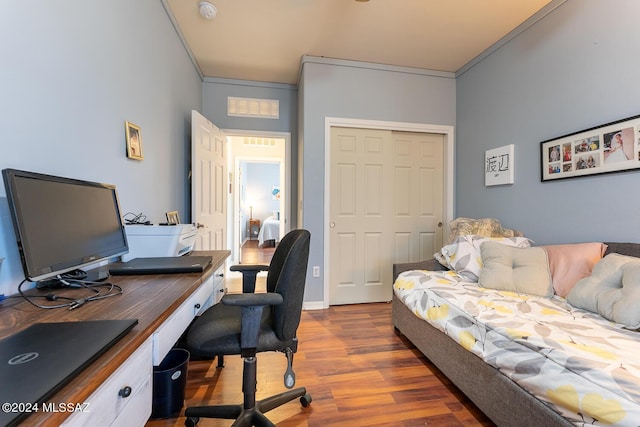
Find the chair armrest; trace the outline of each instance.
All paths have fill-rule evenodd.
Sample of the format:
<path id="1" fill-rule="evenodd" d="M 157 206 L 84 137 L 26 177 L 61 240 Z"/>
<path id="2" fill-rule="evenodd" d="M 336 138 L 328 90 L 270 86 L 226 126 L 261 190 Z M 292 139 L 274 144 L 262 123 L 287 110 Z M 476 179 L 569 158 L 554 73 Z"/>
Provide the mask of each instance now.
<path id="1" fill-rule="evenodd" d="M 268 265 L 252 264 L 238 264 L 230 267 L 230 271 L 238 271 L 242 272 L 249 271 L 268 271 L 269 267 Z"/>
<path id="2" fill-rule="evenodd" d="M 254 357 L 259 339 L 262 316 L 265 307 L 272 305 L 280 305 L 283 301 L 283 297 L 277 293 L 250 293 L 248 294 L 228 294 L 223 297 L 221 301 L 223 305 L 238 306 L 242 307 L 241 320 L 240 343 L 242 357 Z"/>
<path id="3" fill-rule="evenodd" d="M 283 297 L 277 293 L 250 293 L 248 294 L 226 294 L 222 299 L 222 303 L 226 305 L 248 307 L 257 306 L 280 305 L 283 301 Z"/>
<path id="4" fill-rule="evenodd" d="M 262 271 L 268 271 L 269 267 L 268 265 L 250 264 L 238 264 L 230 267 L 230 271 L 238 271 L 242 273 L 242 285 L 243 293 L 251 293 L 255 292 L 255 289 L 257 274 Z"/>
<path id="5" fill-rule="evenodd" d="M 396 280 L 399 274 L 405 271 L 416 270 L 443 271 L 449 270 L 447 267 L 442 265 L 435 259 L 432 259 L 413 263 L 403 263 L 393 264 L 393 280 Z"/>

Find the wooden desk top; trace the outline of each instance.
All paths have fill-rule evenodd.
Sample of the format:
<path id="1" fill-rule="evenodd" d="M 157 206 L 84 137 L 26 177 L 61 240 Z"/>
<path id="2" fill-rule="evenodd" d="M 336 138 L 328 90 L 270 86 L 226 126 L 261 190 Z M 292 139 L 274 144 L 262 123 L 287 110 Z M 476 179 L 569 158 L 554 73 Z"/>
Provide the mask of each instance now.
<path id="1" fill-rule="evenodd" d="M 226 250 L 193 252 L 193 255 L 210 255 L 213 259 L 212 263 L 203 273 L 125 276 L 112 276 L 107 280 L 122 287 L 123 295 L 90 302 L 74 310 L 64 308 L 54 309 L 45 309 L 37 308 L 21 298 L 11 298 L 0 302 L 0 339 L 19 331 L 34 323 L 112 319 L 138 319 L 138 324 L 103 355 L 79 374 L 48 401 L 54 403 L 83 403 L 139 346 L 143 344 L 164 321 L 218 268 L 224 263 L 230 252 Z M 59 425 L 70 413 L 33 414 L 26 418 L 21 425 Z M 49 290 L 40 292 L 45 295 L 53 291 Z"/>

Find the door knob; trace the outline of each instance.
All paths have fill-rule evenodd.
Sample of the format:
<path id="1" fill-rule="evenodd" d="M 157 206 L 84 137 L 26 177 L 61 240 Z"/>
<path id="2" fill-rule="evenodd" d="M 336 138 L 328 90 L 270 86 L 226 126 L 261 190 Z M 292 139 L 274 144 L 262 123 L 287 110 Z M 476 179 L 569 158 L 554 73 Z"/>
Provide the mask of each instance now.
<path id="1" fill-rule="evenodd" d="M 204 228 L 205 228 L 205 225 L 200 223 L 196 223 L 196 227 L 197 229 Z"/>
<path id="2" fill-rule="evenodd" d="M 335 224 L 336 226 L 335 222 L 330 222 L 330 225 L 329 223 L 330 228 L 335 228 Z"/>
<path id="3" fill-rule="evenodd" d="M 443 224 L 440 220 L 440 223 L 439 221 L 437 225 L 440 229 L 443 225 Z"/>

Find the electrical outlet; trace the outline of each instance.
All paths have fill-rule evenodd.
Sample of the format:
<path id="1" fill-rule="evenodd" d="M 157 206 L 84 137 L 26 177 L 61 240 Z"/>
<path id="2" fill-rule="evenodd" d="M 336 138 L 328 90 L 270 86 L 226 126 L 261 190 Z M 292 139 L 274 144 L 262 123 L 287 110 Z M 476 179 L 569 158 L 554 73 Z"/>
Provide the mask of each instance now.
<path id="1" fill-rule="evenodd" d="M 314 266 L 312 272 L 313 277 L 320 277 L 320 267 L 318 266 Z"/>

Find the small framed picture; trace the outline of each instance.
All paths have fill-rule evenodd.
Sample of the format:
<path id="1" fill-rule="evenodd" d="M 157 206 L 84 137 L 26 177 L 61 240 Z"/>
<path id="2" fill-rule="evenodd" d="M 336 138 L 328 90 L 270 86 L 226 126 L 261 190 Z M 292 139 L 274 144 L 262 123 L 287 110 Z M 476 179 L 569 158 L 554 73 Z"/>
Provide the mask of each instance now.
<path id="1" fill-rule="evenodd" d="M 127 157 L 132 159 L 139 160 L 143 160 L 143 156 L 141 135 L 141 131 L 140 127 L 128 121 L 125 122 L 126 138 L 126 149 Z"/>
<path id="2" fill-rule="evenodd" d="M 281 197 L 279 185 L 273 185 L 272 188 L 271 192 L 272 200 L 280 200 Z"/>
<path id="3" fill-rule="evenodd" d="M 169 211 L 171 212 L 166 212 L 166 216 L 167 222 L 168 224 L 173 225 L 180 224 L 179 214 L 178 211 Z"/>

